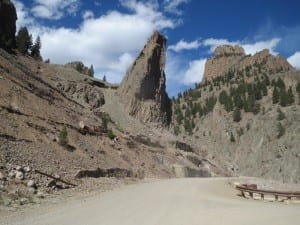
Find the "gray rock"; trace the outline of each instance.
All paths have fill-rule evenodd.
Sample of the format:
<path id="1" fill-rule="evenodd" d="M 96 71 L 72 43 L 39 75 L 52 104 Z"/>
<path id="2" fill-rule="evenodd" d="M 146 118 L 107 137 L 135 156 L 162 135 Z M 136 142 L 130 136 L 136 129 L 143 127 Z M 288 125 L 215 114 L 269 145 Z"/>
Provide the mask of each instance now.
<path id="1" fill-rule="evenodd" d="M 6 177 L 1 171 L 0 173 L 0 180 L 5 180 L 6 178 Z"/>
<path id="2" fill-rule="evenodd" d="M 8 175 L 9 178 L 11 179 L 15 178 L 16 172 L 13 170 L 11 170 Z"/>
<path id="3" fill-rule="evenodd" d="M 23 180 L 24 178 L 24 173 L 20 171 L 16 171 L 15 174 L 15 178 L 19 180 Z"/>
<path id="4" fill-rule="evenodd" d="M 27 187 L 34 188 L 36 188 L 36 182 L 33 180 L 29 180 L 27 183 Z"/>
<path id="5" fill-rule="evenodd" d="M 24 168 L 23 166 L 23 170 L 25 173 L 29 173 L 31 171 L 31 167 L 27 166 L 25 166 Z"/>
<path id="6" fill-rule="evenodd" d="M 37 189 L 33 187 L 29 187 L 28 190 L 29 193 L 33 194 L 37 194 Z"/>
<path id="7" fill-rule="evenodd" d="M 45 198 L 45 195 L 42 191 L 38 190 L 36 194 L 36 196 L 39 198 L 43 198 L 41 199 Z"/>
<path id="8" fill-rule="evenodd" d="M 20 166 L 16 166 L 16 171 L 22 171 L 22 167 Z"/>

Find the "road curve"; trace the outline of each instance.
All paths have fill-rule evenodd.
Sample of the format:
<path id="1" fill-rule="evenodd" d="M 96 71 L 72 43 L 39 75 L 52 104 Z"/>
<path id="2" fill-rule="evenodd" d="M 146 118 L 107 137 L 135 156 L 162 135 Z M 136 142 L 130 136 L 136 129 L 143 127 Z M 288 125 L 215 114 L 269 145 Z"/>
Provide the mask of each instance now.
<path id="1" fill-rule="evenodd" d="M 261 225 L 272 224 L 280 225 L 293 224 L 298 225 L 300 220 L 300 204 L 292 204 L 243 199 L 237 196 L 237 191 L 229 185 L 227 178 L 187 178 L 183 179 L 157 180 L 149 182 L 125 186 L 112 191 L 106 192 L 92 198 L 88 198 L 83 201 L 75 200 L 59 204 L 46 210 L 39 210 L 31 211 L 20 216 L 17 215 L 9 221 L 0 221 L 0 224 L 7 225 L 107 225 L 197 225 L 201 224 L 210 225 L 236 225 Z"/>

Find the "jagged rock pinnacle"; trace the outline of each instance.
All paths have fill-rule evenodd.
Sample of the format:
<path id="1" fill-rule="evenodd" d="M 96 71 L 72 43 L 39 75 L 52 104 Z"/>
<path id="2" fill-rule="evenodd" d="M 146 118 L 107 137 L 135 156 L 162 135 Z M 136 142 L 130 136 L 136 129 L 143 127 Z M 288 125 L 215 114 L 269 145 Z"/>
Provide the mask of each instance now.
<path id="1" fill-rule="evenodd" d="M 158 32 L 155 31 L 134 62 L 128 70 L 117 92 L 121 98 L 121 100 L 124 104 L 130 115 L 137 118 L 143 122 L 149 122 L 158 123 L 164 125 L 168 125 L 171 120 L 171 105 L 170 100 L 166 92 L 165 80 L 166 81 L 164 70 L 165 66 L 166 38 Z"/>

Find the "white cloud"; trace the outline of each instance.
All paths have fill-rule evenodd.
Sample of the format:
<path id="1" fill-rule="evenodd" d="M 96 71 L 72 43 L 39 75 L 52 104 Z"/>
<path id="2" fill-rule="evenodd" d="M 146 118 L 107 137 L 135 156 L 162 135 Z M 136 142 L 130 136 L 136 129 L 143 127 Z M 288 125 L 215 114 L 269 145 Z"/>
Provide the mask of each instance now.
<path id="1" fill-rule="evenodd" d="M 185 72 L 184 77 L 184 81 L 183 79 L 184 84 L 188 85 L 190 84 L 199 83 L 202 79 L 204 72 L 205 67 L 206 59 L 200 59 L 198 60 L 190 61 L 188 70 Z"/>
<path id="2" fill-rule="evenodd" d="M 34 20 L 29 16 L 28 12 L 23 3 L 17 0 L 13 0 L 13 2 L 15 6 L 17 12 L 17 16 L 18 18 L 16 22 L 17 30 L 21 27 L 24 26 L 28 26 L 33 24 L 34 22 Z"/>
<path id="3" fill-rule="evenodd" d="M 180 40 L 179 42 L 174 45 L 169 46 L 169 50 L 170 49 L 176 52 L 179 52 L 183 50 L 187 50 L 196 49 L 200 47 L 201 46 L 201 42 L 198 40 L 193 41 L 191 42 L 187 42 L 183 40 Z"/>
<path id="4" fill-rule="evenodd" d="M 239 43 L 237 42 L 233 42 L 229 41 L 226 39 L 222 39 L 208 38 L 203 41 L 203 45 L 206 46 L 208 46 L 210 49 L 211 54 L 218 46 L 223 45 L 235 45 Z"/>
<path id="5" fill-rule="evenodd" d="M 298 51 L 299 52 L 295 52 L 292 56 L 288 57 L 287 61 L 293 66 L 297 69 L 300 69 L 300 52 Z"/>
<path id="6" fill-rule="evenodd" d="M 94 18 L 94 13 L 92 11 L 88 10 L 84 12 L 83 15 L 83 19 L 85 20 L 89 19 Z"/>
<path id="7" fill-rule="evenodd" d="M 206 39 L 203 41 L 203 45 L 208 47 L 210 48 L 210 52 L 213 52 L 217 46 L 222 45 L 239 45 L 245 49 L 246 54 L 250 54 L 252 55 L 256 53 L 265 49 L 269 49 L 271 54 L 277 55 L 278 54 L 275 49 L 281 40 L 280 38 L 275 38 L 268 40 L 264 41 L 260 41 L 252 43 L 248 43 L 244 41 L 230 41 L 226 39 L 220 39 L 208 38 L 210 39 Z"/>
<path id="8" fill-rule="evenodd" d="M 98 18 L 92 17 L 86 13 L 86 18 L 77 29 L 65 28 L 32 27 L 30 30 L 34 36 L 40 35 L 42 42 L 42 47 L 41 52 L 44 59 L 49 58 L 53 63 L 64 64 L 71 61 L 80 60 L 89 66 L 93 64 L 95 71 L 95 75 L 101 78 L 105 74 L 109 82 L 120 82 L 127 69 L 133 61 L 135 57 L 142 48 L 154 30 L 162 30 L 166 28 L 175 28 L 177 21 L 165 17 L 162 13 L 158 11 L 155 5 L 149 3 L 145 4 L 132 0 L 127 1 L 122 1 L 122 5 L 130 9 L 131 13 L 121 13 L 118 11 L 110 11 Z"/>
<path id="9" fill-rule="evenodd" d="M 278 54 L 275 50 L 281 39 L 277 38 L 273 38 L 273 39 L 265 41 L 261 41 L 249 44 L 243 44 L 241 45 L 244 49 L 246 53 L 246 54 L 250 54 L 252 55 L 264 49 L 269 49 L 271 54 L 276 55 Z"/>
<path id="10" fill-rule="evenodd" d="M 182 15 L 182 11 L 178 9 L 179 6 L 184 3 L 187 3 L 191 0 L 165 0 L 164 3 L 164 10 L 167 12 L 172 13 L 178 15 Z"/>
<path id="11" fill-rule="evenodd" d="M 141 17 L 145 20 L 150 21 L 156 28 L 157 29 L 172 28 L 172 29 L 176 27 L 181 21 L 177 19 L 178 20 L 168 18 L 164 16 L 164 14 L 159 11 L 159 5 L 157 1 L 150 0 L 148 1 L 142 2 L 135 0 L 120 0 L 120 2 L 122 6 L 127 8 L 133 12 L 137 17 L 141 18 Z"/>
<path id="12" fill-rule="evenodd" d="M 55 20 L 60 19 L 66 15 L 64 14 L 72 15 L 76 14 L 79 8 L 79 5 L 80 1 L 78 0 L 34 0 L 34 6 L 31 10 L 35 17 L 43 18 L 47 19 L 51 19 Z"/>

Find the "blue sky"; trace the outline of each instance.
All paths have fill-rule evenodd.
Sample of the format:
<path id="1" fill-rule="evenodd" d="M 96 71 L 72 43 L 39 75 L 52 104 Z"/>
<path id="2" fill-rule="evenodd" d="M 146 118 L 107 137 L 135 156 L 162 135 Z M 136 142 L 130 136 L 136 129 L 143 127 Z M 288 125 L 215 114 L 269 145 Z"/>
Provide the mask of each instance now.
<path id="1" fill-rule="evenodd" d="M 263 49 L 268 48 L 272 54 L 284 56 L 294 66 L 300 70 L 300 0 L 253 0 L 249 1 L 235 0 L 146 0 L 142 1 L 132 0 L 13 0 L 17 8 L 18 16 L 17 27 L 27 26 L 34 37 L 40 34 L 42 41 L 42 55 L 44 59 L 49 58 L 52 63 L 62 64 L 77 60 L 83 61 L 88 66 L 93 64 L 96 77 L 101 78 L 105 75 L 110 82 L 117 83 L 121 81 L 126 71 L 148 39 L 154 30 L 158 30 L 166 36 L 168 40 L 167 62 L 166 66 L 167 88 L 169 95 L 173 96 L 201 81 L 206 59 L 212 56 L 214 49 L 221 44 L 238 44 L 245 48 L 246 54 L 253 54 Z"/>

